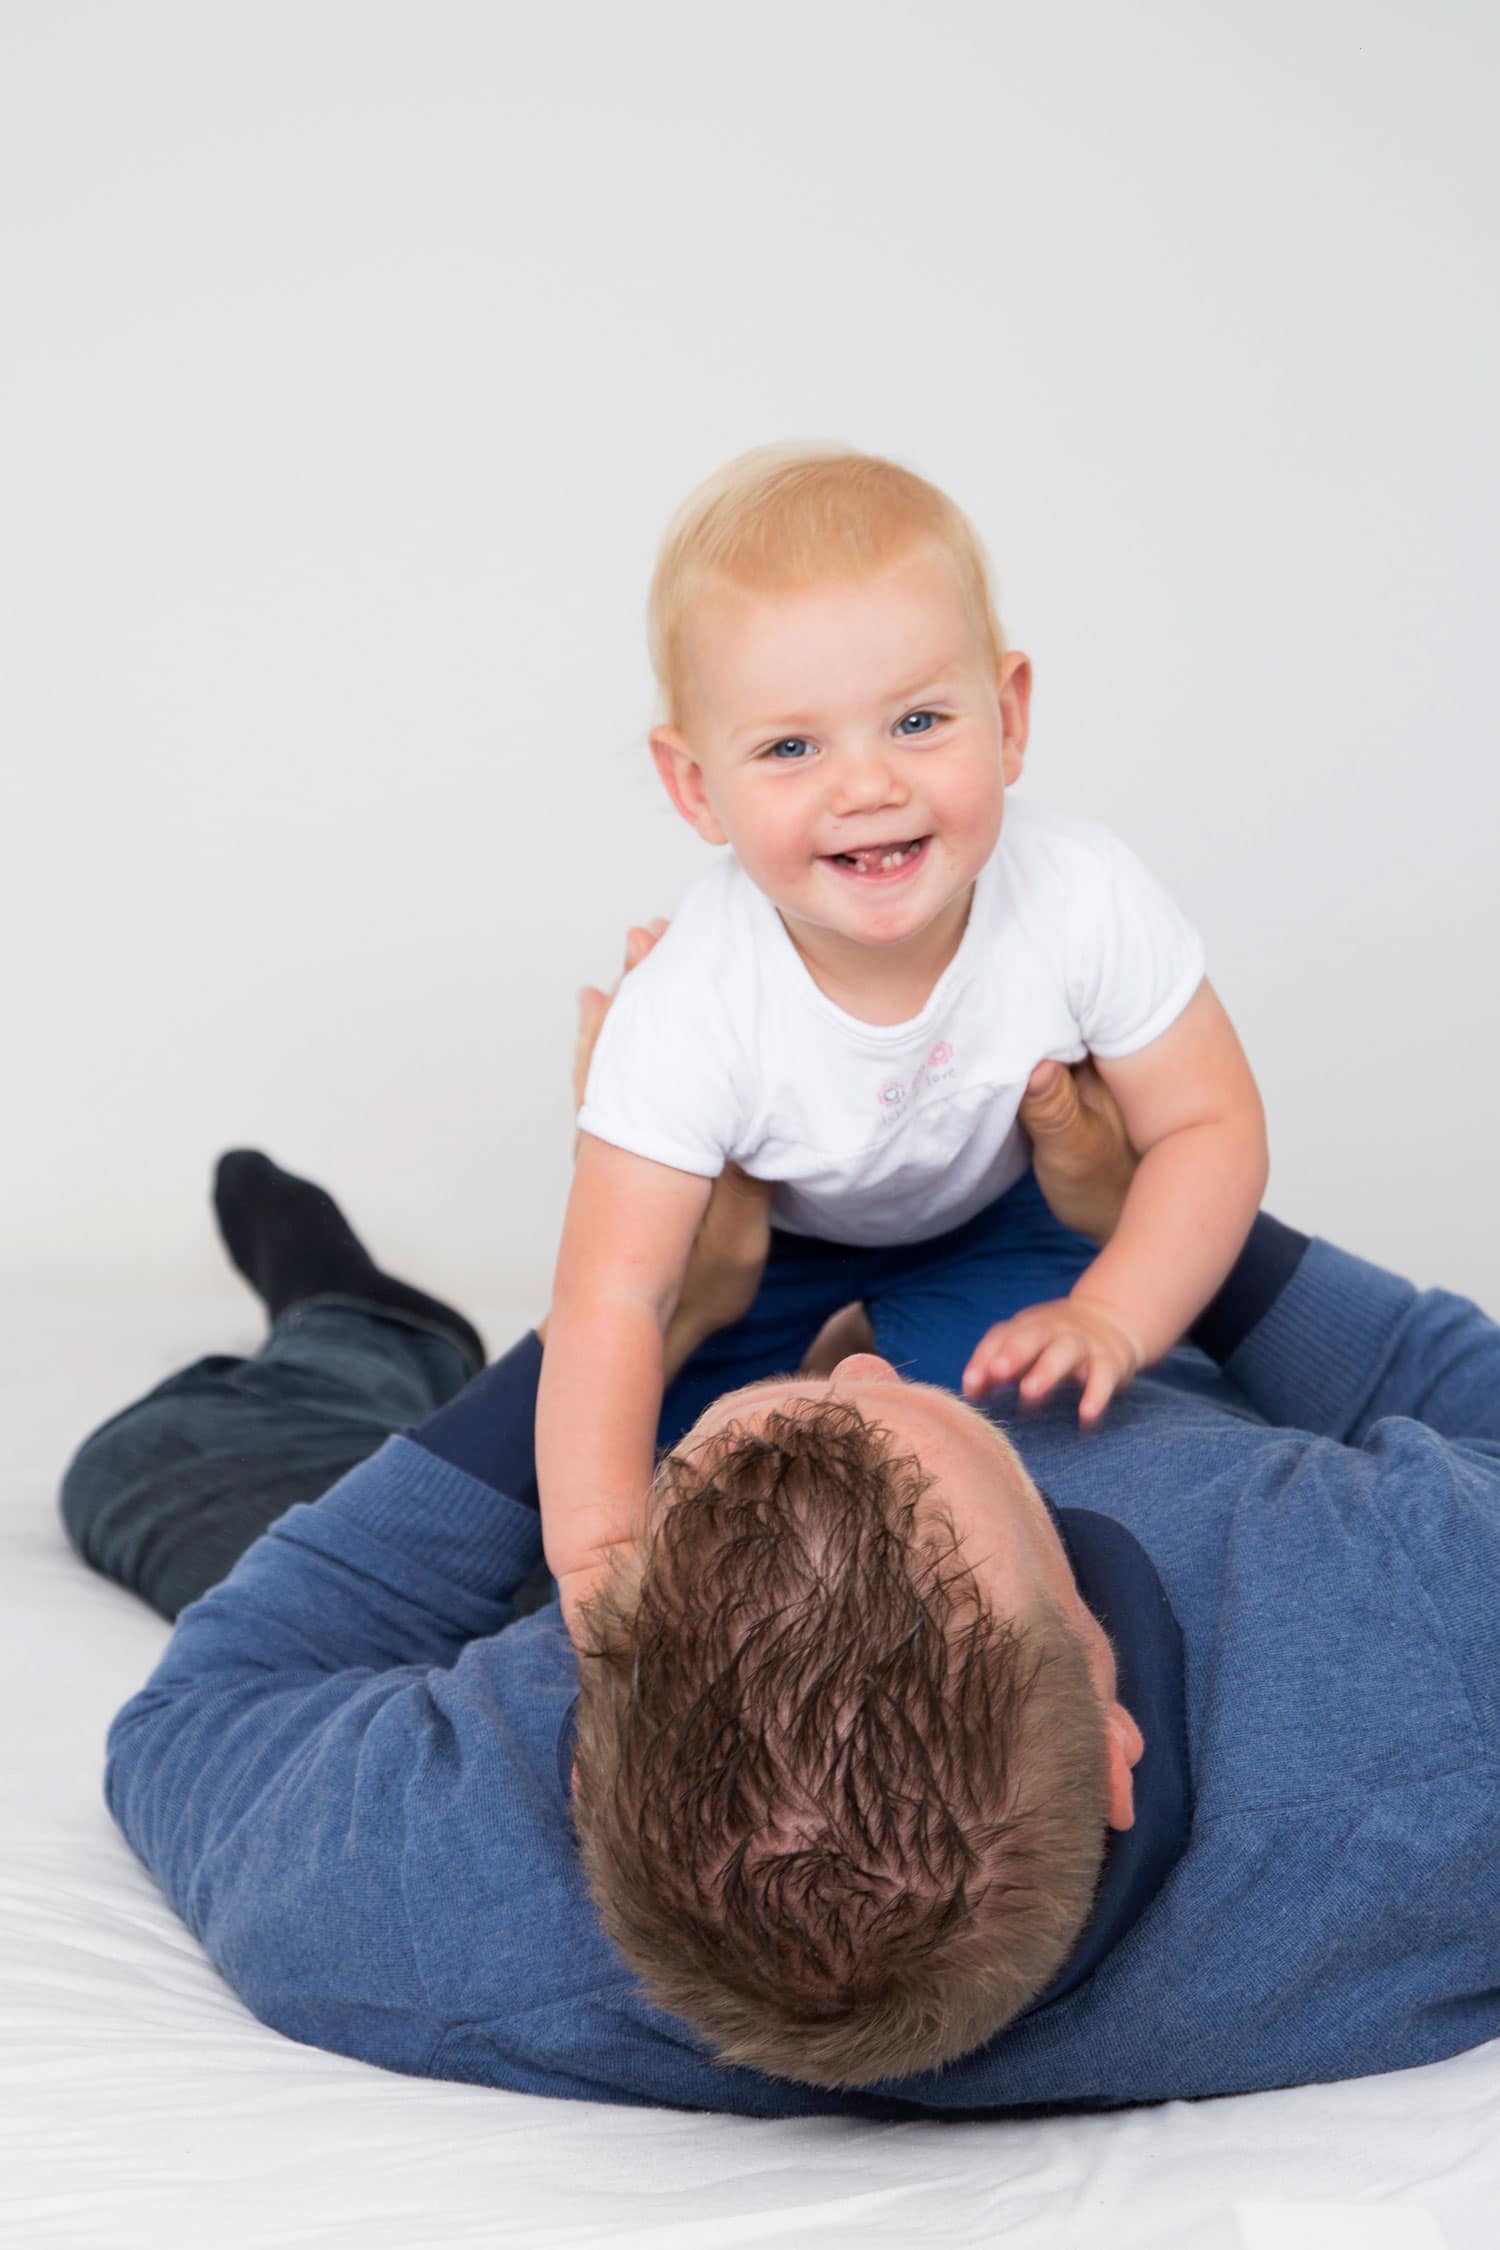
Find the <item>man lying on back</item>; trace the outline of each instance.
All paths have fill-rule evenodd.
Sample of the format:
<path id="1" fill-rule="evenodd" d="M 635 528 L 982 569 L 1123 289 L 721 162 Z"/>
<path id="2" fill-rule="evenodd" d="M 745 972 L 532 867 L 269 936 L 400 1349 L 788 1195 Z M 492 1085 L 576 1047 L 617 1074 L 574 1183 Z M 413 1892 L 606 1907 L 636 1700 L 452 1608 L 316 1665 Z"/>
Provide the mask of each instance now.
<path id="1" fill-rule="evenodd" d="M 576 1657 L 555 1602 L 516 1616 L 542 1558 L 530 1435 L 542 1342 L 533 1332 L 488 1370 L 463 1316 L 380 1272 L 323 1191 L 247 1154 L 220 1165 L 220 1225 L 273 1317 L 260 1354 L 200 1362 L 95 1433 L 68 1471 L 63 1515 L 85 1557 L 182 1619 L 159 1666 L 111 1727 L 106 1794 L 128 1839 L 249 2008 L 291 2036 L 400 2070 L 563 2096 L 757 2113 L 960 2114 L 1223 2093 L 1407 2067 L 1500 2033 L 1500 1797 L 1493 1785 L 1500 1689 L 1500 1330 L 1464 1299 L 1411 1285 L 1264 1216 L 1194 1341 L 1135 1384 L 1088 1435 L 1065 1399 L 1016 1420 L 925 1384 L 919 1328 L 909 1367 L 845 1349 L 708 1406 L 666 1455 L 647 1532 L 592 1592 L 585 1654 Z M 1101 1089 L 1052 1066 L 1027 1102 L 1040 1182 L 1063 1217 L 1105 1236 L 1130 1171 Z M 670 1345 L 676 1368 L 745 1303 L 765 1228 L 754 1196 L 731 1180 L 712 1205 Z M 1060 1276 L 1079 1242 L 1056 1228 Z"/>

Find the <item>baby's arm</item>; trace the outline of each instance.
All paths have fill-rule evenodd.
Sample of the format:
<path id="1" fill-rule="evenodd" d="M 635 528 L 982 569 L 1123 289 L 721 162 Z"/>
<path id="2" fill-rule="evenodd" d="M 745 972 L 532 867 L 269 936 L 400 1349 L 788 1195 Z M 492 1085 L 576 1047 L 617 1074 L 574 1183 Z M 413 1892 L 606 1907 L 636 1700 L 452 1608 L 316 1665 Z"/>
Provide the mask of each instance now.
<path id="1" fill-rule="evenodd" d="M 1217 1290 L 1242 1246 L 1263 1195 L 1269 1169 L 1263 1109 L 1252 1074 L 1227 1013 L 1206 980 L 1169 1029 L 1136 1053 L 1113 1061 L 1096 1056 L 1095 1066 L 1118 1103 L 1140 1161 L 1113 1236 L 1065 1300 L 1030 1308 L 989 1330 L 975 1350 L 963 1379 L 964 1394 L 976 1398 L 996 1383 L 1019 1378 L 1022 1399 L 1034 1403 L 1070 1374 L 1084 1379 L 1079 1419 L 1094 1423 L 1116 1388 L 1173 1347 Z"/>
<path id="2" fill-rule="evenodd" d="M 655 1462 L 655 1442 L 664 1382 L 664 1337 L 679 1295 L 691 1248 L 711 1195 L 712 1181 L 635 1155 L 581 1132 L 547 1327 L 536 1419 L 536 1452 L 545 1554 L 571 1627 L 576 1594 L 593 1576 L 610 1548 L 642 1530 Z"/>

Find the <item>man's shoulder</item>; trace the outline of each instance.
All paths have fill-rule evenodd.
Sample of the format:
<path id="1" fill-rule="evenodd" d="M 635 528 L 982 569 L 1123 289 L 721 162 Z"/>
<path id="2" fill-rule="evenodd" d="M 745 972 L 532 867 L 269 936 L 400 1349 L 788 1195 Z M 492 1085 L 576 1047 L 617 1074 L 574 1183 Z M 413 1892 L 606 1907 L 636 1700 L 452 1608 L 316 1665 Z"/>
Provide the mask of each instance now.
<path id="1" fill-rule="evenodd" d="M 1113 1443 L 1103 1430 L 1090 1442 L 1091 1470 L 1083 1476 L 1037 1461 L 1038 1480 L 1055 1500 L 1116 1516 L 1149 1553 L 1184 1635 L 1200 1811 L 1224 1815 L 1392 1789 L 1465 1766 L 1487 1767 L 1500 1748 L 1500 1611 L 1486 1593 L 1500 1574 L 1500 1514 L 1465 1488 L 1441 1439 L 1409 1419 L 1384 1423 L 1359 1447 L 1218 1412 L 1209 1401 L 1154 1396 L 1166 1387 L 1147 1378 L 1121 1401 Z"/>

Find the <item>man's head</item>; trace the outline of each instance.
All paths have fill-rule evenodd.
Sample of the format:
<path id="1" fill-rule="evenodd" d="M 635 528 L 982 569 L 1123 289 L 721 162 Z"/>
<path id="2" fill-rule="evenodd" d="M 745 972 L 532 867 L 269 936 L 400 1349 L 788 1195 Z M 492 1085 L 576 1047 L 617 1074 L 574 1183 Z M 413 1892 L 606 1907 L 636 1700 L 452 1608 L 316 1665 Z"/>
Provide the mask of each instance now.
<path id="1" fill-rule="evenodd" d="M 1028 728 L 1028 659 L 1005 649 L 980 540 L 948 496 L 898 464 L 856 452 L 792 447 L 761 448 L 730 463 L 686 501 L 668 528 L 651 593 L 651 644 L 668 722 L 652 732 L 653 757 L 675 806 L 707 842 L 727 843 L 799 939 L 829 932 L 837 945 L 897 946 L 948 920 L 961 926 L 971 884 L 1000 835 L 1005 787 L 1020 775 Z"/>
<path id="2" fill-rule="evenodd" d="M 647 1532 L 585 1611 L 573 1811 L 583 1862 L 604 1924 L 656 2002 L 697 2028 L 723 2060 L 818 2085 L 859 2085 L 939 2066 L 981 2045 L 1052 1982 L 1088 1919 L 1108 1826 L 1128 1827 L 1140 1733 L 1118 1702 L 1110 1643 L 1082 1601 L 1045 1506 L 1002 1433 L 952 1393 L 902 1381 L 884 1360 L 857 1354 L 823 1380 L 781 1379 L 721 1398 L 661 1466 Z"/>

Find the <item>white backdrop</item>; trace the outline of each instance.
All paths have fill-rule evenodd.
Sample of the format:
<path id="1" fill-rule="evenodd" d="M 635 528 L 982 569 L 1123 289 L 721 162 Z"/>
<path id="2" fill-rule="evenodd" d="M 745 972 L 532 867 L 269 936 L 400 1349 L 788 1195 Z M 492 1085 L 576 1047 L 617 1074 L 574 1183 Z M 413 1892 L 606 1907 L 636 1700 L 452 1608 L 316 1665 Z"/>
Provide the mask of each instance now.
<path id="1" fill-rule="evenodd" d="M 1037 665 L 1028 792 L 1114 823 L 1196 917 L 1269 1101 L 1275 1210 L 1414 1274 L 1500 1302 L 1493 912 L 1497 784 L 1497 14 L 1478 0 L 736 0 L 507 6 L 500 0 L 9 0 L 1 15 L 0 694 L 6 1077 L 2 1242 L 12 1281 L 208 1289 L 222 1274 L 204 1203 L 214 1153 L 246 1140 L 330 1182 L 388 1263 L 479 1307 L 541 1305 L 566 1186 L 572 991 L 607 971 L 628 919 L 668 910 L 702 855 L 650 775 L 643 603 L 658 532 L 681 494 L 730 453 L 781 435 L 833 437 L 897 455 L 953 491 L 992 549 L 1006 629 Z"/>

